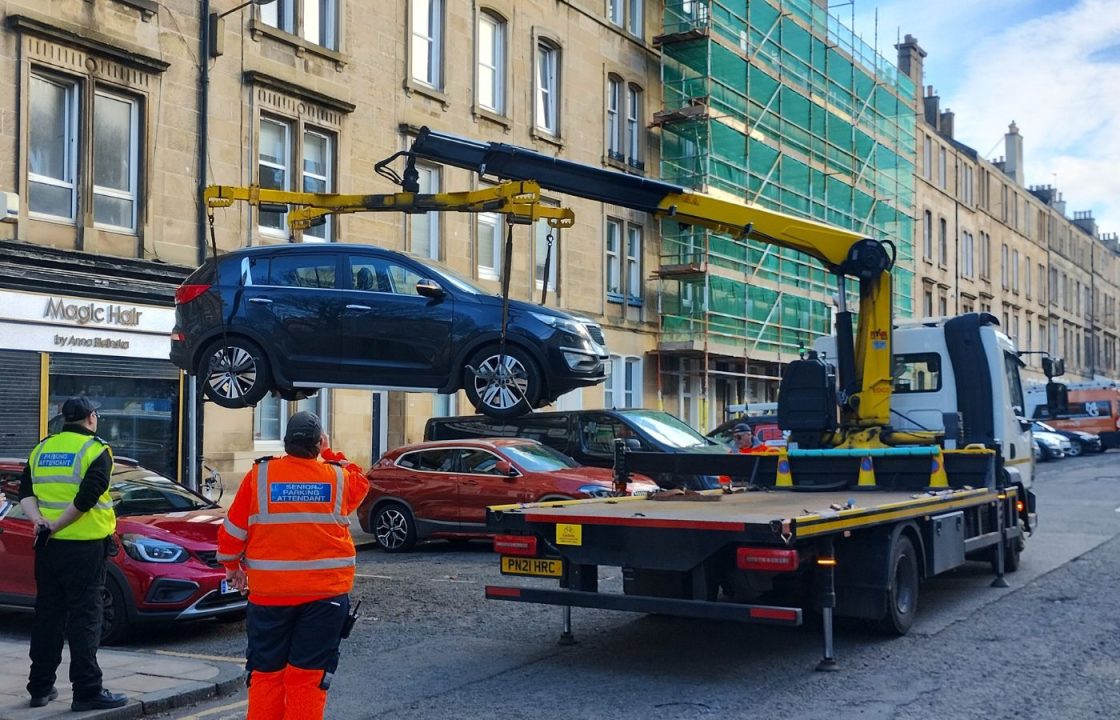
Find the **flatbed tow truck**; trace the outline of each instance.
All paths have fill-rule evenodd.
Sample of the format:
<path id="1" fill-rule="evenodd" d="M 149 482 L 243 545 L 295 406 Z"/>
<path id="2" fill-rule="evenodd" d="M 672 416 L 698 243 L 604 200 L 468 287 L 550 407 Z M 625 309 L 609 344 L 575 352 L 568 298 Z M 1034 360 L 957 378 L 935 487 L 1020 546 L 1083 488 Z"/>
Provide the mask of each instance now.
<path id="1" fill-rule="evenodd" d="M 833 670 L 833 615 L 861 618 L 885 633 L 904 635 L 914 622 L 921 581 L 978 559 L 992 563 L 996 586 L 1006 587 L 1005 571 L 1016 571 L 1027 537 L 1036 525 L 1030 423 L 1025 416 L 1019 353 L 990 314 L 973 314 L 897 327 L 892 316 L 891 283 L 895 246 L 844 229 L 666 183 L 564 160 L 512 145 L 481 142 L 422 128 L 409 149 L 377 165 L 378 172 L 400 184 L 405 192 L 392 195 L 319 195 L 248 188 L 210 188 L 206 200 L 213 208 L 236 200 L 291 209 L 290 221 L 303 227 L 330 213 L 447 210 L 508 213 L 511 224 L 545 218 L 554 226 L 568 226 L 575 217 L 539 205 L 540 189 L 648 212 L 653 217 L 800 251 L 822 263 L 837 281 L 836 333 L 787 367 L 779 392 L 778 423 L 789 435 L 788 447 L 746 454 L 666 454 L 635 451 L 615 440 L 615 498 L 492 507 L 487 514 L 504 575 L 555 577 L 558 589 L 504 585 L 484 589 L 489 599 L 559 605 L 563 611 L 562 642 L 572 641 L 571 609 L 585 607 L 797 626 L 809 612 L 821 612 L 824 650 L 818 669 Z M 465 168 L 503 183 L 493 196 L 474 193 L 420 195 L 415 188 L 417 159 Z M 727 476 L 722 490 L 660 492 L 640 498 L 625 493 L 631 472 Z M 1046 357 L 1047 393 L 1055 407 L 1065 400 L 1061 361 Z M 621 567 L 622 593 L 600 591 L 599 568 Z M 848 304 L 848 281 L 858 281 L 858 328 Z M 407 160 L 403 178 L 387 167 L 399 155 Z M 506 267 L 513 251 L 511 234 L 505 243 Z"/>
<path id="2" fill-rule="evenodd" d="M 645 211 L 658 218 L 798 250 L 820 261 L 838 283 L 836 333 L 787 367 L 778 396 L 779 425 L 790 434 L 788 447 L 746 454 L 664 454 L 635 451 L 616 439 L 615 498 L 491 507 L 487 515 L 504 575 L 555 577 L 560 587 L 497 585 L 484 589 L 488 599 L 557 605 L 563 609 L 562 642 L 572 641 L 571 608 L 598 608 L 794 626 L 802 624 L 808 612 L 821 612 L 825 653 L 817 668 L 834 670 L 833 615 L 861 618 L 888 634 L 906 634 L 915 618 L 921 581 L 976 559 L 992 563 L 996 586 L 1006 587 L 1005 571 L 1016 571 L 1026 538 L 1036 524 L 1030 426 L 1025 417 L 1019 354 L 991 314 L 975 314 L 899 327 L 893 322 L 891 292 L 894 245 L 832 226 L 665 183 L 563 160 L 511 145 L 475 141 L 422 129 L 409 156 L 463 168 L 504 180 L 534 181 L 542 189 Z M 730 479 L 720 491 L 663 491 L 647 497 L 624 496 L 631 472 L 723 475 Z M 621 568 L 622 592 L 601 591 L 599 568 Z M 848 307 L 847 281 L 858 281 L 858 328 Z M 1045 359 L 1051 377 L 1060 374 L 1060 361 Z"/>

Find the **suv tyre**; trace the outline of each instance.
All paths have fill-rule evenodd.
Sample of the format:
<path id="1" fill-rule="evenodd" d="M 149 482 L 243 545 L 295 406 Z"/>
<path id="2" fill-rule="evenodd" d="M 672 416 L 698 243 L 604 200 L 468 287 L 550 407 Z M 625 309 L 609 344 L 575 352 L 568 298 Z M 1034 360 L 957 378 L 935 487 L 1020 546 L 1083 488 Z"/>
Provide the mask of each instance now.
<path id="1" fill-rule="evenodd" d="M 271 374 L 267 358 L 259 346 L 244 337 L 216 338 L 200 355 L 197 376 L 202 380 L 202 390 L 206 397 L 221 407 L 237 409 L 255 405 L 267 395 L 271 387 Z"/>
<path id="2" fill-rule="evenodd" d="M 475 352 L 468 361 L 463 384 L 468 399 L 478 412 L 499 419 L 519 416 L 529 412 L 537 406 L 543 390 L 543 377 L 536 363 L 526 351 L 516 346 L 507 344 L 503 357 L 498 345 L 489 345 Z"/>

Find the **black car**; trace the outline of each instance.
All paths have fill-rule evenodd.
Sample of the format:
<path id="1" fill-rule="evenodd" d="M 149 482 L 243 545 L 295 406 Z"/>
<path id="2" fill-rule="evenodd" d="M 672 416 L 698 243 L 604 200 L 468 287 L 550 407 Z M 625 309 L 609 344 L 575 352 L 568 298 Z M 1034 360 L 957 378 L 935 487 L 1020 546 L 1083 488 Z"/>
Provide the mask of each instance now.
<path id="1" fill-rule="evenodd" d="M 254 405 L 272 390 L 289 399 L 304 397 L 323 387 L 383 388 L 450 393 L 464 388 L 471 403 L 481 412 L 497 417 L 514 417 L 551 402 L 570 390 L 603 382 L 609 357 L 599 325 L 555 309 L 510 300 L 506 348 L 501 351 L 502 300 L 432 261 L 374 246 L 337 243 L 265 246 L 238 250 L 208 260 L 177 289 L 170 358 L 177 366 L 202 379 L 203 393 L 220 406 L 234 408 Z"/>
<path id="2" fill-rule="evenodd" d="M 1076 457 L 1086 453 L 1099 453 L 1104 452 L 1101 437 L 1094 433 L 1071 430 L 1059 429 L 1042 422 L 1035 421 L 1034 425 L 1036 430 L 1057 434 L 1068 439 L 1071 445 L 1069 453 L 1070 457 Z"/>

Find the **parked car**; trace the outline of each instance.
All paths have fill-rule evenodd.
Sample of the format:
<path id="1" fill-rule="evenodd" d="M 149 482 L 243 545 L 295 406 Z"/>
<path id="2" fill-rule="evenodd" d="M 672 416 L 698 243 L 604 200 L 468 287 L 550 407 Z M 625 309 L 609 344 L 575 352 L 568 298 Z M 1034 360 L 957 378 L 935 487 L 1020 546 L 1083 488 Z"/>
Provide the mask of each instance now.
<path id="1" fill-rule="evenodd" d="M 1060 435 L 1032 428 L 1032 435 L 1035 441 L 1038 443 L 1041 454 L 1041 461 L 1047 461 L 1062 458 L 1066 456 L 1071 448 L 1071 444 L 1069 440 Z"/>
<path id="2" fill-rule="evenodd" d="M 272 390 L 289 399 L 304 397 L 323 387 L 379 387 L 452 393 L 462 388 L 478 411 L 498 417 L 514 416 L 549 403 L 570 390 L 603 382 L 609 357 L 600 326 L 587 319 L 531 303 L 510 300 L 506 352 L 499 351 L 503 299 L 480 288 L 435 262 L 373 246 L 343 243 L 276 245 L 241 249 L 208 260 L 176 290 L 176 320 L 171 339 L 170 359 L 180 368 L 201 378 L 204 395 L 220 406 L 234 408 L 254 405 Z"/>
<path id="3" fill-rule="evenodd" d="M 224 522 L 224 509 L 168 479 L 123 458 L 116 457 L 109 491 L 118 520 L 114 540 L 120 551 L 109 560 L 103 599 L 102 643 L 119 644 L 133 628 L 146 624 L 179 622 L 206 618 L 239 619 L 245 612 L 247 602 L 240 593 L 227 587 L 224 568 L 216 561 L 218 527 Z M 8 458 L 0 460 L 0 485 L 3 489 L 0 516 L 0 605 L 33 609 L 36 589 L 34 574 L 33 527 L 18 502 L 18 480 L 26 461 Z"/>
<path id="4" fill-rule="evenodd" d="M 1073 430 L 1058 429 L 1046 423 L 1035 421 L 1032 425 L 1032 431 L 1036 432 L 1040 431 L 1057 434 L 1067 439 L 1070 443 L 1069 456 L 1076 457 L 1088 452 L 1097 453 L 1104 452 L 1101 437 L 1095 433 Z"/>
<path id="5" fill-rule="evenodd" d="M 372 488 L 356 513 L 363 531 L 374 535 L 379 546 L 390 553 L 410 551 L 417 541 L 429 538 L 467 539 L 491 536 L 486 527 L 486 508 L 495 505 L 610 496 L 614 473 L 605 469 L 581 466 L 576 461 L 534 440 L 510 438 L 426 442 L 410 445 L 386 453 L 367 473 Z M 657 485 L 645 479 L 629 483 L 630 494 L 644 494 L 657 491 Z"/>
<path id="6" fill-rule="evenodd" d="M 589 409 L 583 410 L 536 412 L 519 417 L 498 420 L 482 416 L 469 416 L 432 418 L 426 423 L 424 439 L 430 441 L 493 437 L 524 437 L 536 440 L 588 466 L 612 468 L 614 460 L 614 440 L 623 439 L 635 450 L 666 453 L 697 452 L 727 453 L 727 447 L 705 437 L 684 422 L 666 412 L 641 409 Z M 654 478 L 662 488 L 686 487 L 690 489 L 710 489 L 719 487 L 717 476 L 680 476 L 664 474 Z"/>

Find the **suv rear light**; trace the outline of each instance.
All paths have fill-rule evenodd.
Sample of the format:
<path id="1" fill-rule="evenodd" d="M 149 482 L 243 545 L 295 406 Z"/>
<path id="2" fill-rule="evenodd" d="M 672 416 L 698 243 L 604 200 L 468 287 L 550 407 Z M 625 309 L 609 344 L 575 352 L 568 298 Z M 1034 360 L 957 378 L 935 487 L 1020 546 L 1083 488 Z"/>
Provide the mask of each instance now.
<path id="1" fill-rule="evenodd" d="M 793 549 L 783 549 L 740 547 L 737 551 L 736 563 L 738 568 L 742 570 L 750 570 L 776 572 L 788 572 L 795 571 L 799 565 L 799 558 L 798 551 Z"/>
<path id="2" fill-rule="evenodd" d="M 211 288 L 211 284 L 184 284 L 175 289 L 175 305 L 185 304 L 190 302 L 206 292 Z"/>
<path id="3" fill-rule="evenodd" d="M 500 554 L 509 555 L 526 556 L 533 557 L 537 556 L 537 536 L 497 535 L 493 541 L 493 551 Z"/>

